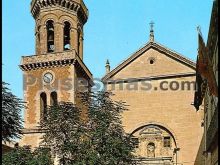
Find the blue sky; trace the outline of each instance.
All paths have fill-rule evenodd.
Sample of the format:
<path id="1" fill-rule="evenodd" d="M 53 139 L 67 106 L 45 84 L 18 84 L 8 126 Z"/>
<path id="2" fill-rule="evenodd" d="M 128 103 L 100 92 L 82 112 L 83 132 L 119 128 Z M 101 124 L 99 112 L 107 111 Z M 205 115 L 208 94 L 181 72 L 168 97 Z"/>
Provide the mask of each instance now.
<path id="1" fill-rule="evenodd" d="M 83 0 L 89 10 L 89 18 L 84 30 L 84 61 L 95 77 L 101 78 L 105 72 L 105 65 L 106 59 L 110 59 L 111 68 L 115 67 L 122 61 L 128 57 L 146 43 L 149 38 L 149 24 L 152 19 L 155 23 L 155 40 L 160 43 L 190 58 L 195 61 L 197 53 L 198 44 L 196 28 L 199 24 L 206 42 L 209 27 L 212 5 L 213 0 L 127 0 Z M 22 80 L 22 73 L 18 66 L 23 55 L 31 55 L 35 54 L 34 20 L 30 13 L 30 0 L 20 1 L 15 1 L 3 0 L 3 81 L 9 83 L 13 93 L 23 99 Z"/>

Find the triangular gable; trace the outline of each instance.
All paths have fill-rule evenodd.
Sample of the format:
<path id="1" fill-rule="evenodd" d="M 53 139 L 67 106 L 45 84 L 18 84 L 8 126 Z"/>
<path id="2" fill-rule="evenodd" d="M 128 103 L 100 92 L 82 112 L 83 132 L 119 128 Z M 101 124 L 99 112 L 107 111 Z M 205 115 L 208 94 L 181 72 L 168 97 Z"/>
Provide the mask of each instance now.
<path id="1" fill-rule="evenodd" d="M 196 64 L 194 62 L 187 58 L 174 51 L 167 48 L 168 47 L 162 46 L 162 45 L 155 42 L 148 42 L 146 45 L 141 48 L 127 59 L 120 64 L 114 69 L 103 77 L 102 80 L 104 82 L 106 81 L 115 75 L 119 72 L 124 68 L 135 60 L 147 51 L 152 48 L 158 51 L 163 53 L 164 54 L 168 57 L 173 59 L 178 62 L 192 69 L 193 70 L 195 70 L 196 66 Z"/>

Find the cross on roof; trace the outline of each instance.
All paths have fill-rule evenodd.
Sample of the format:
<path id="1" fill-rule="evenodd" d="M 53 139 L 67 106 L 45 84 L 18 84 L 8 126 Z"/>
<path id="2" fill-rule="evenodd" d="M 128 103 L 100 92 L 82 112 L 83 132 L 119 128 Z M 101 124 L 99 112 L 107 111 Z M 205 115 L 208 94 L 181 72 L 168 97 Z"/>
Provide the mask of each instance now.
<path id="1" fill-rule="evenodd" d="M 154 26 L 154 22 L 152 20 L 150 23 L 150 42 L 154 42 L 154 29 L 153 31 Z"/>
<path id="2" fill-rule="evenodd" d="M 150 23 L 150 28 L 152 32 L 153 30 L 153 28 L 155 23 L 152 21 Z"/>

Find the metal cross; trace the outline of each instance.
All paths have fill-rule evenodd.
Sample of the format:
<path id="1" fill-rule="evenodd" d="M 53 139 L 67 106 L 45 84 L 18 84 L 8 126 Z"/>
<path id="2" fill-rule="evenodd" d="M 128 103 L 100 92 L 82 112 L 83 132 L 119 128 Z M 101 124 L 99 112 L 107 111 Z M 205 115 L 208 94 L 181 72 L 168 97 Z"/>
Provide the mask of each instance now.
<path id="1" fill-rule="evenodd" d="M 151 21 L 150 24 L 151 31 L 153 31 L 154 23 L 155 22 Z"/>

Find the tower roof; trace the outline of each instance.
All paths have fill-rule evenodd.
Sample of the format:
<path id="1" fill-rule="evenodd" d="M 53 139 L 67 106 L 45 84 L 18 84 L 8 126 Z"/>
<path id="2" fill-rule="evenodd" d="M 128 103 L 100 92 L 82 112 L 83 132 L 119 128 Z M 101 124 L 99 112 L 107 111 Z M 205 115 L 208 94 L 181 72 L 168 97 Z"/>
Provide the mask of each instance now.
<path id="1" fill-rule="evenodd" d="M 66 9 L 78 14 L 81 16 L 84 23 L 87 21 L 89 13 L 87 8 L 83 1 L 84 0 L 32 0 L 31 3 L 31 12 L 34 18 L 36 18 L 39 14 L 42 9 L 47 9 L 48 7 L 52 8 L 53 7 L 59 7 L 66 8 Z"/>

